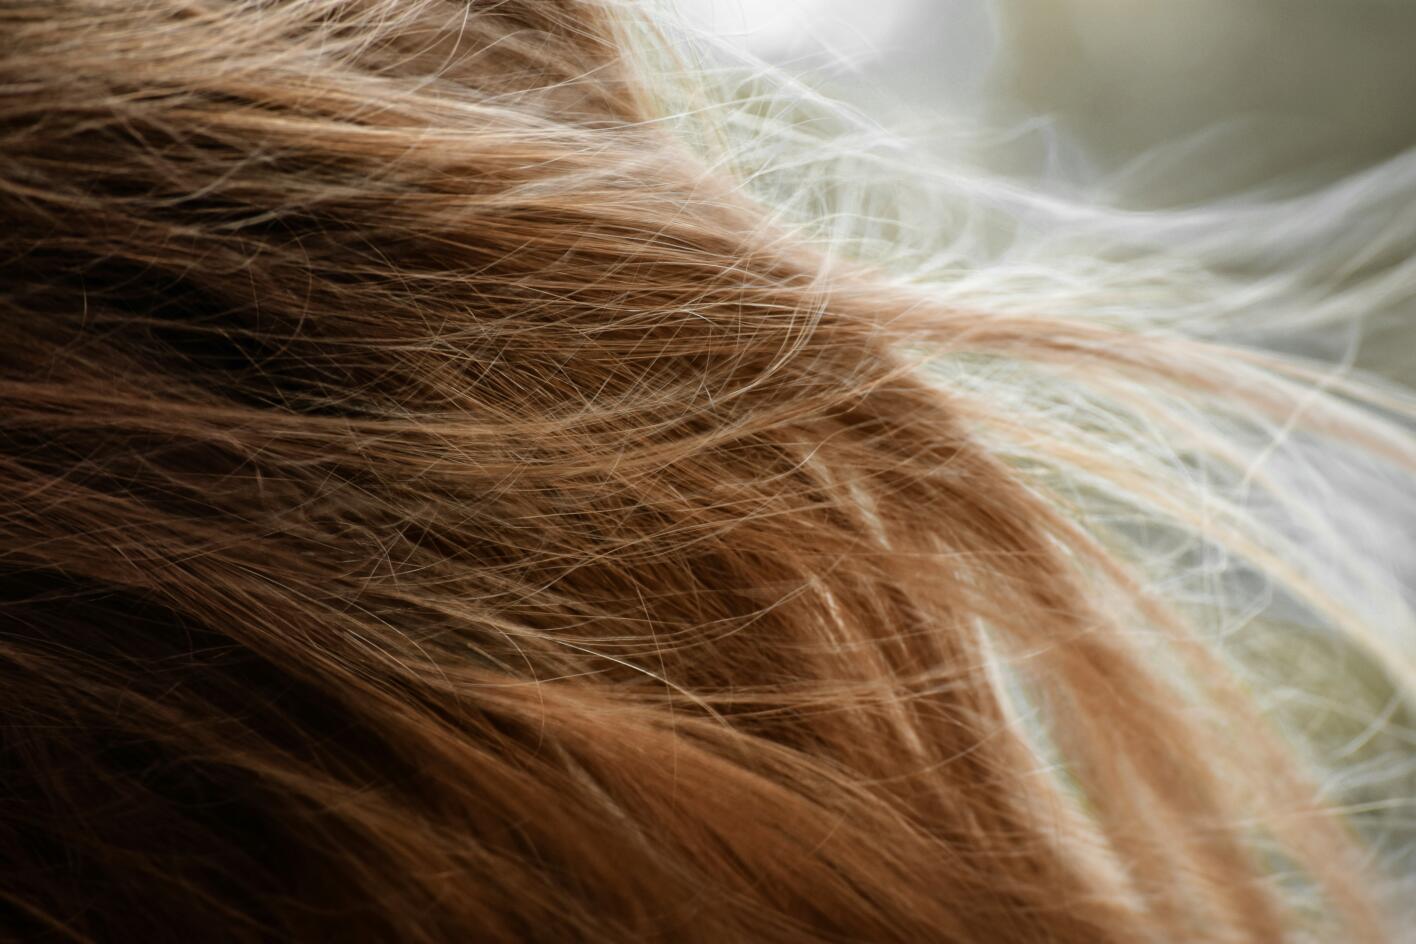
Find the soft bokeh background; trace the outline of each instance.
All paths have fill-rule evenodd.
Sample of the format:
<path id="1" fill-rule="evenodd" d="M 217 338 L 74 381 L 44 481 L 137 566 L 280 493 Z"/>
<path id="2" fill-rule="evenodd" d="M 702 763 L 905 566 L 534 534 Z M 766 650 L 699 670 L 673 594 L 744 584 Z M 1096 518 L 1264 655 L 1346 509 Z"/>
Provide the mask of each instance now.
<path id="1" fill-rule="evenodd" d="M 887 126 L 906 129 L 918 140 L 954 148 L 950 127 L 990 128 L 1000 132 L 986 150 L 971 155 L 991 170 L 1062 188 L 1106 180 L 1108 202 L 1136 210 L 1188 207 L 1241 194 L 1282 195 L 1309 192 L 1416 146 L 1416 0 L 674 0 L 691 19 L 756 57 L 801 76 Z M 1355 363 L 1416 387 L 1416 311 L 1367 312 L 1367 335 Z M 1408 227 L 1416 244 L 1416 207 L 1384 209 L 1396 227 Z"/>
<path id="2" fill-rule="evenodd" d="M 822 76 L 833 91 L 889 118 L 967 112 L 1001 124 L 1044 115 L 1064 126 L 1099 171 L 1117 170 L 1158 146 L 1199 137 L 1187 164 L 1175 166 L 1136 201 L 1166 203 L 1203 198 L 1283 177 L 1300 183 L 1334 176 L 1416 144 L 1416 3 L 1411 0 L 679 0 L 693 19 L 773 64 Z"/>

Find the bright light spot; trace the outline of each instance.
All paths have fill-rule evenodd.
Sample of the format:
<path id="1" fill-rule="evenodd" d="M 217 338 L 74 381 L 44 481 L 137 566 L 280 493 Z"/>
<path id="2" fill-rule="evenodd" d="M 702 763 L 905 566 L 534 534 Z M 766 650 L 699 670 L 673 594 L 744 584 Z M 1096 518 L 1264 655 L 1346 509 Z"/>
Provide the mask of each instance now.
<path id="1" fill-rule="evenodd" d="M 902 15 L 914 5 L 915 0 L 678 0 L 678 5 L 693 23 L 762 58 L 777 61 L 826 53 L 839 62 L 857 65 L 881 55 Z"/>

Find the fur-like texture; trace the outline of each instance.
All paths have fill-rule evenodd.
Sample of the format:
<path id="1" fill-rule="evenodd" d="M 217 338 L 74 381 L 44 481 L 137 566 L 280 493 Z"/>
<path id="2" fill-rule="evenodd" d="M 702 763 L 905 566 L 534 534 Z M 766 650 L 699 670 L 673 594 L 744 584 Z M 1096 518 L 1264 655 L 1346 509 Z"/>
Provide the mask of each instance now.
<path id="1" fill-rule="evenodd" d="M 565 0 L 36 0 L 0 3 L 0 250 L 0 921 L 13 938 L 88 941 L 1164 941 L 1385 940 L 1381 869 L 1210 636 L 1243 580 L 1263 580 L 1310 624 L 1328 626 L 1403 693 L 1409 677 L 1400 593 L 1382 597 L 1396 622 L 1378 625 L 1348 590 L 1389 587 L 1383 572 L 1342 541 L 1320 546 L 1324 514 L 1258 461 L 1281 429 L 1409 485 L 1416 451 L 1401 427 L 1362 405 L 1363 388 L 1086 305 L 1016 306 L 1019 270 L 993 267 L 991 302 L 984 272 L 891 271 L 873 243 L 805 225 L 811 206 L 763 203 L 770 183 L 727 125 L 687 112 L 693 71 L 664 63 L 671 44 L 628 6 Z"/>

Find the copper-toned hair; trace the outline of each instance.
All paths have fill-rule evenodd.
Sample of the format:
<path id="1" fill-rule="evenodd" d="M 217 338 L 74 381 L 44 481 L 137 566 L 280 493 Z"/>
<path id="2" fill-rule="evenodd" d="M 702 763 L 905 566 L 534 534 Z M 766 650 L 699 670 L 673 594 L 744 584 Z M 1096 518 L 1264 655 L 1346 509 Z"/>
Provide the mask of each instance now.
<path id="1" fill-rule="evenodd" d="M 1344 941 L 1384 940 L 1380 869 L 1206 632 L 1203 600 L 1172 598 L 1142 547 L 1160 533 L 1197 534 L 1351 637 L 1398 681 L 1407 669 L 1306 573 L 1292 542 L 1221 500 L 1201 509 L 1190 468 L 1267 488 L 1214 415 L 1290 424 L 1301 371 L 1171 334 L 1037 312 L 972 312 L 846 259 L 757 201 L 705 141 L 682 132 L 648 60 L 665 51 L 635 11 L 592 0 L 7 0 L 0 10 L 0 921 L 13 939 L 92 941 L 1273 941 L 1306 933 Z M 1416 467 L 1409 441 L 1330 391 L 1302 393 L 1307 434 L 1401 470 Z M 1144 459 L 1160 429 L 1167 461 Z M 1159 523 L 1142 536 L 1125 508 Z"/>

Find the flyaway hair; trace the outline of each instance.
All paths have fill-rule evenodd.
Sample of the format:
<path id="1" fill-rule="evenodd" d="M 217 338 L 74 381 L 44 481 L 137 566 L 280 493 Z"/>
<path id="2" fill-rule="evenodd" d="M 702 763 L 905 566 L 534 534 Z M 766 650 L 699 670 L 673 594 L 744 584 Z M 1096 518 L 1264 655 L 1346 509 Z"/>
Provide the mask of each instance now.
<path id="1" fill-rule="evenodd" d="M 1028 204 L 1129 251 L 1069 276 L 1019 254 L 992 266 L 906 250 L 911 230 L 961 228 L 947 184 L 925 169 L 892 192 L 902 158 L 790 138 L 785 108 L 825 108 L 786 89 L 723 95 L 722 71 L 637 4 L 573 0 L 0 0 L 0 930 L 24 941 L 1377 942 L 1397 934 L 1401 818 L 1379 816 L 1409 798 L 1413 614 L 1397 580 L 1341 520 L 1365 495 L 1410 504 L 1416 473 L 1409 395 L 1298 359 L 1215 342 L 1213 328 L 1252 309 L 1335 323 L 1310 285 L 1158 262 L 1206 238 L 1185 220 L 1147 226 L 1169 256 L 1100 211 Z M 1362 674 L 1388 695 L 1336 736 L 1354 775 L 1330 764 L 1323 732 L 1268 694 L 1314 668 Z M 1416 194 L 1410 159 L 1384 169 L 1387 204 Z M 1362 300 L 1373 283 L 1347 271 L 1331 277 L 1333 298 Z M 1006 217 L 1016 193 L 965 193 Z M 1162 312 L 1156 283 L 1186 300 Z"/>

